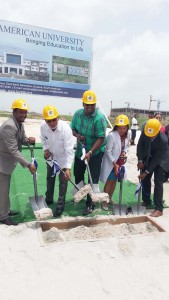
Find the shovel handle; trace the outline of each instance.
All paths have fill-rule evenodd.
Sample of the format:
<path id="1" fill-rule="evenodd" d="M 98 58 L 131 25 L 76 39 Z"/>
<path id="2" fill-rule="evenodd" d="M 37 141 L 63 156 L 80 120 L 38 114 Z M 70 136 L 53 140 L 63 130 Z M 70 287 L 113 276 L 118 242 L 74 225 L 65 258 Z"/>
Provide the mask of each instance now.
<path id="1" fill-rule="evenodd" d="M 79 192 L 80 189 L 79 188 L 74 181 L 70 178 L 67 180 L 70 181 Z M 61 168 L 55 160 L 55 163 L 57 163 L 58 168 L 60 172 L 62 172 L 66 177 L 66 174 L 64 170 L 62 169 Z M 51 158 L 53 161 L 53 155 L 51 152 Z"/>
<path id="2" fill-rule="evenodd" d="M 70 181 L 79 192 L 80 189 L 79 188 L 74 181 L 70 178 L 67 180 Z M 60 171 L 61 172 L 66 176 L 66 172 L 62 169 L 61 168 L 57 163 L 58 168 Z"/>
<path id="3" fill-rule="evenodd" d="M 31 144 L 28 142 L 28 147 L 31 153 L 31 158 L 34 158 L 34 153 L 35 143 Z"/>
<path id="4" fill-rule="evenodd" d="M 38 196 L 37 183 L 37 177 L 36 173 L 33 173 L 33 179 L 34 189 L 35 199 L 37 202 Z"/>
<path id="5" fill-rule="evenodd" d="M 93 188 L 93 182 L 90 170 L 89 165 L 87 160 L 85 160 L 85 161 L 87 168 L 89 179 L 91 185 Z"/>
<path id="6" fill-rule="evenodd" d="M 140 207 L 140 204 L 141 200 L 140 202 L 141 198 L 141 186 L 140 189 L 138 192 L 138 207 Z M 140 176 L 142 174 L 142 170 L 140 168 Z M 139 183 L 141 183 L 141 179 L 139 177 Z"/>

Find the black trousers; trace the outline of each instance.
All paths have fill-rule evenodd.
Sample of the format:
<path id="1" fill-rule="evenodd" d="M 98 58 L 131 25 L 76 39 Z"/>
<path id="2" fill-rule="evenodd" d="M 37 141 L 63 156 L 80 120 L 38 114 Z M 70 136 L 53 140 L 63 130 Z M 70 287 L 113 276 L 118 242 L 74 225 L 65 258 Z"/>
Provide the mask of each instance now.
<path id="1" fill-rule="evenodd" d="M 46 177 L 47 183 L 46 199 L 46 203 L 48 204 L 52 204 L 53 203 L 53 199 L 55 187 L 56 174 L 53 178 L 52 176 L 54 168 L 55 167 L 50 167 L 47 163 L 47 179 Z M 56 209 L 60 210 L 64 210 L 65 201 L 66 195 L 67 190 L 68 182 L 64 177 L 64 175 L 61 171 L 58 177 L 59 177 L 59 195 L 58 200 L 56 205 Z M 64 168 L 63 170 L 65 170 Z"/>
<path id="2" fill-rule="evenodd" d="M 145 203 L 150 204 L 151 202 L 150 196 L 151 194 L 151 178 L 154 172 L 154 203 L 155 209 L 156 209 L 162 212 L 163 210 L 163 188 L 164 174 L 164 170 L 159 166 L 157 166 L 152 173 L 148 174 L 142 182 L 142 199 Z"/>
<path id="3" fill-rule="evenodd" d="M 93 183 L 94 184 L 98 184 L 100 175 L 101 166 L 103 155 L 105 153 L 101 152 L 93 157 L 92 155 L 89 161 L 89 166 Z M 75 156 L 74 169 L 75 183 L 77 184 L 81 182 L 83 180 L 84 182 L 84 177 L 86 169 L 86 165 L 84 161 L 80 159 Z M 92 205 L 92 200 L 89 194 L 87 196 L 86 206 L 89 207 Z M 90 183 L 89 181 L 89 177 L 88 180 L 89 184 Z"/>

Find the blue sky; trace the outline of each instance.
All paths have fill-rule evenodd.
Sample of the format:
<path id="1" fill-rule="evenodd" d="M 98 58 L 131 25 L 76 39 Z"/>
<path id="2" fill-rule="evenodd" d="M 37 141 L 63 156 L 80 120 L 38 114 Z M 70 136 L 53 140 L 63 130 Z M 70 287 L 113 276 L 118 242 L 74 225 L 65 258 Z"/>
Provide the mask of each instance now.
<path id="1" fill-rule="evenodd" d="M 48 0 L 45 3 L 39 0 L 31 0 L 27 3 L 20 0 L 7 0 L 1 4 L 0 19 L 5 20 L 12 21 L 74 33 L 93 37 L 93 52 L 92 83 L 91 87 L 96 93 L 99 101 L 107 115 L 110 111 L 111 101 L 113 107 L 122 107 L 126 106 L 125 102 L 129 102 L 131 107 L 149 109 L 150 94 L 154 100 L 156 100 L 161 101 L 160 110 L 169 110 L 169 17 L 169 0 L 92 0 L 88 1 L 64 0 L 60 1 Z M 56 105 L 60 114 L 73 114 L 75 110 L 81 107 L 81 99 L 75 99 L 22 95 L 29 103 L 31 110 L 42 112 L 43 105 L 50 104 Z M 1 93 L 0 104 L 0 109 L 9 109 L 12 101 L 19 95 L 15 94 Z M 156 109 L 157 105 L 156 101 L 152 102 L 152 109 Z"/>

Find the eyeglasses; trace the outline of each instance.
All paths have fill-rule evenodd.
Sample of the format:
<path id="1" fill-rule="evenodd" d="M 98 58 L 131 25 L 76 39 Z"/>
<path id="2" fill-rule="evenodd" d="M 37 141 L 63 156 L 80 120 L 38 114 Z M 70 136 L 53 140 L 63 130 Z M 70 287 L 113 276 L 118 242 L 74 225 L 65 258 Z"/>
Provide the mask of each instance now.
<path id="1" fill-rule="evenodd" d="M 53 118 L 55 119 L 47 120 L 46 119 L 46 123 L 49 124 L 56 121 L 58 118 Z"/>
<path id="2" fill-rule="evenodd" d="M 86 104 L 85 102 L 85 106 L 88 106 L 86 107 L 90 106 L 94 107 L 96 105 L 94 104 Z"/>

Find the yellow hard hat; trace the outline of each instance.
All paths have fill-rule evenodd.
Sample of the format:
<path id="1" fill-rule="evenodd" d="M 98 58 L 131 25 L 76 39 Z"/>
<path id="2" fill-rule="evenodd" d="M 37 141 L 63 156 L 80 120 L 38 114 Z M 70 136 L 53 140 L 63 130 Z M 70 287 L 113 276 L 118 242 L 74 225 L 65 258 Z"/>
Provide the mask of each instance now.
<path id="1" fill-rule="evenodd" d="M 123 114 L 116 117 L 115 125 L 118 126 L 124 126 L 129 125 L 129 120 L 127 116 Z"/>
<path id="2" fill-rule="evenodd" d="M 19 99 L 14 100 L 13 104 L 12 102 L 12 106 L 11 109 L 18 109 L 27 110 L 28 112 L 29 108 L 28 105 L 26 101 L 24 99 L 21 98 Z"/>
<path id="3" fill-rule="evenodd" d="M 58 117 L 59 113 L 58 115 L 58 112 L 55 107 L 51 105 L 48 105 L 44 107 L 43 110 L 43 114 L 42 112 L 43 119 L 47 120 L 51 120 Z"/>
<path id="4" fill-rule="evenodd" d="M 144 130 L 145 135 L 149 137 L 153 137 L 157 135 L 159 133 L 161 126 L 160 122 L 157 119 L 153 118 L 154 119 L 149 119 L 145 125 Z"/>
<path id="5" fill-rule="evenodd" d="M 88 104 L 95 104 L 96 102 L 96 95 L 92 90 L 88 90 L 84 92 L 83 95 L 82 99 L 83 103 Z"/>

